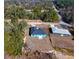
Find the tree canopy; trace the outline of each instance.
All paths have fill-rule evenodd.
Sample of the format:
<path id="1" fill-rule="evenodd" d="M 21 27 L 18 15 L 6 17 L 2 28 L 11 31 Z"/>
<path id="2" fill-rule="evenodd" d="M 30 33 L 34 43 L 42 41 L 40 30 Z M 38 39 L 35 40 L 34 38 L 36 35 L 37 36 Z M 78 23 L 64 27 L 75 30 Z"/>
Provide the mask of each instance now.
<path id="1" fill-rule="evenodd" d="M 16 55 L 20 55 L 22 52 L 23 42 L 24 34 L 25 33 L 21 30 L 26 29 L 27 23 L 24 21 L 22 21 L 16 25 L 15 26 L 11 26 L 11 28 L 8 33 L 6 30 L 4 33 L 4 44 L 5 42 L 4 48 L 6 52 L 10 54 L 15 56 Z M 10 24 L 12 25 L 12 23 Z M 13 20 L 13 19 L 12 18 L 12 20 Z M 16 23 L 16 22 L 15 21 L 15 23 Z M 14 25 L 14 24 L 13 23 L 13 25 Z M 8 25 L 7 24 L 7 26 L 8 26 Z M 5 27 L 5 29 L 6 29 L 6 28 Z"/>
<path id="2" fill-rule="evenodd" d="M 55 10 L 53 8 L 49 10 L 49 16 L 51 20 L 51 21 L 55 21 L 58 20 L 58 16 Z"/>
<path id="3" fill-rule="evenodd" d="M 74 0 L 56 0 L 55 4 L 57 9 L 59 9 L 60 13 L 61 17 L 62 15 L 62 20 L 67 23 L 69 24 L 73 24 L 74 22 Z"/>
<path id="4" fill-rule="evenodd" d="M 58 16 L 55 10 L 53 8 L 51 9 L 47 9 L 49 10 L 42 13 L 42 17 L 41 17 L 43 21 L 50 22 L 57 21 L 58 20 Z"/>
<path id="5" fill-rule="evenodd" d="M 5 51 L 9 53 L 10 54 L 15 55 L 13 56 L 17 55 L 20 55 L 22 52 L 23 41 L 24 33 L 22 31 L 25 27 L 26 29 L 27 23 L 25 21 L 21 21 L 19 24 L 18 19 L 19 17 L 17 13 L 13 12 L 15 13 L 12 14 L 11 21 L 10 25 L 12 25 L 9 33 L 8 33 L 7 35 L 5 30 Z M 16 10 L 17 9 L 13 10 L 16 11 Z M 8 37 L 6 36 L 8 35 Z"/>
<path id="6" fill-rule="evenodd" d="M 75 5 L 74 4 L 74 0 L 56 0 L 58 5 L 62 6 L 60 7 L 66 7 Z"/>
<path id="7" fill-rule="evenodd" d="M 11 5 L 12 6 L 5 7 L 4 14 L 6 19 L 7 18 L 12 19 L 10 18 L 15 17 L 16 17 L 21 19 L 22 17 L 22 19 L 25 18 L 26 18 L 26 12 L 24 7 L 23 6 Z"/>
<path id="8" fill-rule="evenodd" d="M 32 11 L 34 15 L 34 18 L 39 18 L 41 14 L 41 9 L 42 9 L 40 5 L 37 5 L 33 7 Z"/>

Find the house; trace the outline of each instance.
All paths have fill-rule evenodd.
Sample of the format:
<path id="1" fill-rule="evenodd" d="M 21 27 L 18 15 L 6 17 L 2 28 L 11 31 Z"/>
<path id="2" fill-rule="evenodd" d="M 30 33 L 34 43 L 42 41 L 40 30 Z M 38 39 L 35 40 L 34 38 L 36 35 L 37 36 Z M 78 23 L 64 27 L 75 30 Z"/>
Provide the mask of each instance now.
<path id="1" fill-rule="evenodd" d="M 51 29 L 53 34 L 57 34 L 63 36 L 71 36 L 71 34 L 68 30 L 63 28 L 59 28 L 54 25 L 51 25 Z"/>
<path id="2" fill-rule="evenodd" d="M 41 28 L 34 26 L 33 25 L 30 29 L 31 37 L 39 37 L 40 38 L 48 36 L 47 35 L 45 31 Z"/>
<path id="3" fill-rule="evenodd" d="M 72 49 L 73 51 L 74 47 L 74 43 L 72 39 L 73 38 L 69 31 L 66 29 L 56 27 L 58 26 L 52 25 L 51 26 L 52 33 L 50 35 L 51 42 L 53 47 L 64 48 L 68 49 Z"/>

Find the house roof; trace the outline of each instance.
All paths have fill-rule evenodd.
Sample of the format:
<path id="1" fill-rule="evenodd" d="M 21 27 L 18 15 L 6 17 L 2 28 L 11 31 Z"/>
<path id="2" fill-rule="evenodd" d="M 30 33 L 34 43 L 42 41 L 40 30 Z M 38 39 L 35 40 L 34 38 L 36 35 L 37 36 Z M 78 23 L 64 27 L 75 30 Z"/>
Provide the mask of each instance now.
<path id="1" fill-rule="evenodd" d="M 42 35 L 42 34 L 46 34 L 43 30 L 43 29 L 36 27 L 31 27 L 31 34 Z"/>
<path id="2" fill-rule="evenodd" d="M 51 28 L 53 33 L 61 34 L 66 35 L 71 35 L 70 32 L 66 29 L 61 28 L 61 29 L 58 28 L 54 26 L 52 27 Z"/>

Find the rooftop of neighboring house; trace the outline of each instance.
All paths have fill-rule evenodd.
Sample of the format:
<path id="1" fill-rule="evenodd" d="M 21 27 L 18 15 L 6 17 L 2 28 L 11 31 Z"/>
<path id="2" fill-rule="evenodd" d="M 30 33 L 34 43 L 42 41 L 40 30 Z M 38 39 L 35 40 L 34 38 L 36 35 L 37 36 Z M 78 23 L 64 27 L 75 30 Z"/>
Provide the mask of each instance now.
<path id="1" fill-rule="evenodd" d="M 51 25 L 50 28 L 51 26 L 52 33 L 50 33 L 50 36 L 51 42 L 54 48 L 55 47 L 64 48 L 73 49 L 74 47 L 74 41 L 72 40 L 73 36 L 71 34 L 67 29 L 63 28 L 59 25 Z"/>
<path id="2" fill-rule="evenodd" d="M 71 36 L 71 33 L 66 29 L 58 26 L 52 25 L 50 25 L 52 33 L 54 34 L 58 34 L 62 36 Z"/>

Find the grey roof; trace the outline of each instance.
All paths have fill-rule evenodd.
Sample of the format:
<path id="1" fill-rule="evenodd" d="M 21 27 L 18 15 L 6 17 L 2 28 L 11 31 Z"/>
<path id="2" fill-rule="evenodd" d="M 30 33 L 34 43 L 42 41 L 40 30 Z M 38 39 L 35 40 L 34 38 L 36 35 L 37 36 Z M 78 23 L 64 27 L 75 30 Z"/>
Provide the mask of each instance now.
<path id="1" fill-rule="evenodd" d="M 53 33 L 56 33 L 66 35 L 71 35 L 69 31 L 65 29 L 61 28 L 63 29 L 60 29 L 56 27 L 53 27 L 51 28 Z"/>

